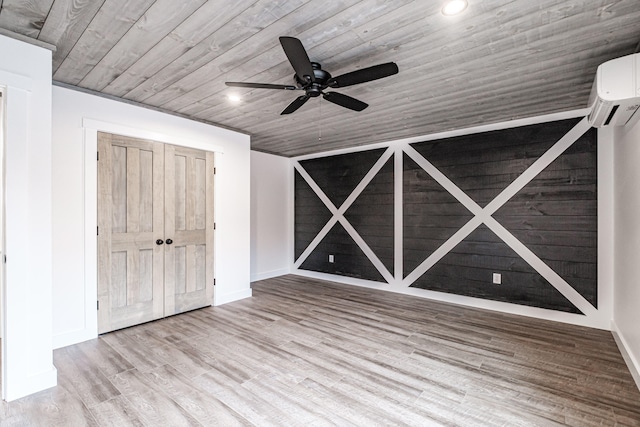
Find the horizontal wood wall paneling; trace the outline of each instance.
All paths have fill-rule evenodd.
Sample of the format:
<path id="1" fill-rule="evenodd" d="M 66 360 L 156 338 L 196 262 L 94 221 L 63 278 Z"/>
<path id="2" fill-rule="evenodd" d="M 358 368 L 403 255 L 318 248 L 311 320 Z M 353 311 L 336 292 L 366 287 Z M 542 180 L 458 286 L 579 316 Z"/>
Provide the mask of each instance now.
<path id="1" fill-rule="evenodd" d="M 595 268 L 597 257 L 597 233 L 592 224 L 597 214 L 595 143 L 595 133 L 591 130 L 543 171 L 539 183 L 535 179 L 525 187 L 508 203 L 510 214 L 496 213 L 496 219 L 508 218 L 510 224 L 518 230 L 516 237 L 543 260 L 557 268 L 557 272 L 594 305 L 597 292 L 597 272 Z M 486 203 L 491 200 L 491 193 L 486 193 L 485 183 L 494 183 L 497 179 L 490 174 L 502 172 L 497 165 L 501 164 L 473 146 L 473 139 L 477 140 L 481 148 L 500 158 L 505 158 L 523 165 L 531 164 L 544 152 L 535 146 L 529 151 L 523 141 L 543 139 L 548 147 L 559 139 L 575 124 L 575 120 L 570 120 L 447 139 L 447 142 L 464 141 L 454 146 L 461 166 L 447 152 L 448 147 L 440 141 L 411 144 L 431 162 L 469 194 Z M 505 255 L 498 252 L 506 248 L 492 232 L 485 228 L 477 230 L 454 250 L 471 256 L 481 254 L 499 258 Z M 420 243 L 432 251 L 437 242 L 432 239 L 413 239 L 404 243 L 409 257 L 418 255 Z M 419 209 L 421 205 L 404 206 L 412 214 L 436 212 L 447 204 L 435 203 L 427 209 Z M 560 218 L 561 224 L 572 223 L 574 214 L 581 226 L 567 229 L 558 224 L 553 224 L 555 218 Z M 580 180 L 572 181 L 572 173 L 577 167 Z M 507 163 L 506 167 L 511 170 L 511 175 L 517 175 L 516 170 Z M 449 253 L 448 264 L 456 261 Z M 440 260 L 427 274 L 445 260 Z M 464 181 L 459 181 L 460 176 L 467 177 Z M 464 147 L 473 147 L 468 153 Z M 511 183 L 505 180 L 504 187 Z M 480 196 L 473 191 L 480 191 Z M 507 261 L 500 264 L 511 264 Z M 521 217 L 519 221 L 513 217 Z M 474 177 L 477 182 L 472 184 Z"/>
<path id="2" fill-rule="evenodd" d="M 580 232 L 591 225 L 593 221 L 593 215 L 561 216 L 555 217 L 553 221 L 549 221 L 547 217 L 543 216 L 530 216 L 526 217 L 522 216 L 498 216 L 494 214 L 499 223 L 509 230 L 518 230 L 563 231 L 576 231 Z"/>
<path id="3" fill-rule="evenodd" d="M 394 227 L 394 158 L 391 157 L 344 214 L 345 217 L 381 261 L 389 272 L 393 275 L 394 269 L 394 234 L 389 232 Z"/>
<path id="4" fill-rule="evenodd" d="M 480 226 L 410 286 L 414 287 L 470 296 L 575 313 L 580 311 L 510 248 L 495 235 L 488 238 L 487 234 L 493 234 L 484 224 Z M 502 285 L 496 285 L 491 282 L 493 273 L 502 273 Z M 476 254 L 481 254 L 489 264 L 479 265 L 475 258 Z M 461 266 L 460 259 L 466 259 Z M 505 265 L 509 267 L 505 269 L 499 269 Z"/>
<path id="5" fill-rule="evenodd" d="M 595 129 L 591 129 L 577 141 L 539 176 L 534 179 L 493 215 L 499 222 L 511 218 L 511 228 L 502 224 L 538 256 L 550 266 L 592 304 L 597 307 L 597 260 L 598 256 L 597 243 L 598 222 L 597 217 L 597 136 Z M 519 217 L 526 222 L 532 216 L 543 215 L 546 223 L 554 223 L 558 217 L 563 217 L 565 222 L 572 222 L 575 216 L 582 227 L 576 230 L 546 230 L 526 229 L 513 221 L 514 217 Z M 547 170 L 559 173 L 579 169 L 583 180 L 594 183 L 587 186 L 572 182 L 570 175 L 562 182 L 549 181 L 544 174 Z M 577 190 L 572 192 L 572 186 Z M 590 276 L 583 273 L 590 272 Z"/>
<path id="6" fill-rule="evenodd" d="M 598 288 L 591 285 L 597 277 L 597 233 L 588 227 L 597 213 L 597 180 L 595 156 L 595 133 L 591 130 L 563 153 L 507 203 L 510 214 L 495 213 L 499 223 L 504 218 L 521 242 L 594 305 Z M 577 313 L 578 309 L 485 225 L 481 225 L 419 278 L 410 286 L 508 302 Z M 411 144 L 416 150 L 466 192 L 487 204 L 558 141 L 574 126 L 576 119 L 562 121 L 470 135 L 445 140 Z M 403 158 L 403 273 L 405 278 L 474 216 L 468 210 L 405 154 Z M 380 259 L 393 255 L 390 245 L 386 248 L 383 241 L 393 234 L 393 226 L 376 233 L 375 227 L 383 224 L 385 215 L 375 215 L 376 209 L 371 209 L 367 220 L 368 209 L 355 203 L 354 209 L 355 217 L 347 219 L 354 223 L 365 220 L 376 239 L 363 237 Z M 344 155 L 304 160 L 324 182 L 320 186 L 324 189 L 340 181 L 329 177 L 345 175 L 342 160 L 348 159 L 348 163 L 357 163 L 366 152 L 355 152 L 350 159 Z M 493 272 L 504 274 L 510 288 L 495 289 L 491 282 Z M 369 184 L 374 194 L 369 203 L 384 204 L 384 194 L 379 194 L 378 182 L 373 181 Z M 329 255 L 323 249 L 315 261 L 322 264 Z M 391 183 L 387 177 L 384 185 L 390 185 L 385 193 L 392 197 Z M 328 250 L 347 249 L 334 243 Z M 355 230 L 363 236 L 361 228 L 355 223 Z"/>
<path id="7" fill-rule="evenodd" d="M 597 215 L 597 202 L 589 200 L 584 200 L 578 201 L 574 200 L 562 201 L 557 201 L 553 203 L 547 203 L 537 200 L 535 201 L 509 201 L 509 214 L 523 216 L 530 215 L 553 216 L 584 216 L 582 215 L 591 216 Z"/>
<path id="8" fill-rule="evenodd" d="M 404 153 L 403 160 L 403 273 L 405 277 L 409 274 L 431 254 L 473 217 L 469 211 L 425 171 Z"/>
<path id="9" fill-rule="evenodd" d="M 394 168 L 393 157 L 389 157 L 385 163 L 380 163 L 380 168 L 347 209 L 345 219 L 369 248 L 382 264 L 388 271 L 393 271 L 394 261 L 394 237 L 393 233 L 394 221 Z M 369 173 L 375 164 L 380 162 L 381 156 L 386 150 L 380 149 L 302 161 L 299 163 L 335 206 L 340 207 L 351 195 Z M 329 272 L 378 281 L 384 281 L 377 269 L 361 249 L 341 225 L 334 225 L 327 236 L 319 235 L 320 243 L 301 264 L 299 268 L 316 271 Z M 324 221 L 313 217 L 314 213 L 307 209 L 296 209 L 296 219 L 300 216 L 309 216 L 307 223 L 312 223 L 315 230 L 319 230 L 318 226 Z M 316 237 L 301 225 L 299 229 L 296 225 L 296 242 L 305 242 Z M 296 194 L 300 194 L 302 200 L 313 197 L 305 194 L 312 190 L 305 185 L 301 185 L 296 188 Z M 295 250 L 297 259 L 304 249 L 300 243 Z M 331 263 L 327 260 L 329 255 L 336 256 L 336 262 Z M 346 236 L 345 245 L 336 240 L 341 236 Z M 303 179 L 296 170 L 296 183 Z M 296 208 L 301 207 L 302 203 L 296 202 Z"/>
<path id="10" fill-rule="evenodd" d="M 337 223 L 322 240 L 314 250 L 301 265 L 300 269 L 320 272 L 381 282 L 386 282 L 382 276 L 358 246 L 340 223 Z M 331 254 L 334 255 L 334 262 L 330 263 L 327 257 Z"/>
<path id="11" fill-rule="evenodd" d="M 387 150 L 383 148 L 381 149 L 371 150 L 328 157 L 300 161 L 301 166 L 306 170 L 320 188 L 337 208 L 339 208 L 371 169 L 385 151 Z"/>
<path id="12" fill-rule="evenodd" d="M 513 181 L 513 177 L 521 174 L 576 124 L 578 120 L 567 120 L 565 121 L 548 123 L 544 125 L 534 125 L 484 133 L 460 136 L 436 141 L 411 144 L 412 147 L 449 178 L 455 184 L 482 207 L 488 203 Z M 489 185 L 494 191 L 486 191 Z"/>
<path id="13" fill-rule="evenodd" d="M 295 170 L 294 180 L 294 260 L 298 258 L 321 230 L 327 223 L 332 216 L 330 212 L 298 172 Z"/>

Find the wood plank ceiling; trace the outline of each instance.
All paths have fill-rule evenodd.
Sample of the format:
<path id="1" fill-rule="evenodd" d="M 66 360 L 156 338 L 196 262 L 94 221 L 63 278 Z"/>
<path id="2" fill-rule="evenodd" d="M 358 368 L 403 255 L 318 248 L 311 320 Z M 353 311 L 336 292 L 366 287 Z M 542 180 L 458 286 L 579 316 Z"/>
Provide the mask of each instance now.
<path id="1" fill-rule="evenodd" d="M 440 12 L 444 0 L 333 0 L 321 3 L 305 0 L 0 0 L 0 28 L 53 44 L 57 49 L 53 55 L 53 81 L 252 134 L 252 149 L 290 156 L 384 141 L 585 107 L 597 66 L 604 61 L 636 52 L 640 37 L 640 0 L 469 0 L 469 8 L 457 17 L 444 17 Z M 357 114 L 316 97 L 290 116 L 279 114 L 300 92 L 228 88 L 224 81 L 246 81 L 290 84 L 294 73 L 277 39 L 284 34 L 301 39 L 312 61 L 318 62 L 334 76 L 368 66 L 391 61 L 397 62 L 401 73 L 384 79 L 338 90 L 371 105 Z M 243 97 L 239 105 L 232 105 L 227 98 L 232 92 Z"/>

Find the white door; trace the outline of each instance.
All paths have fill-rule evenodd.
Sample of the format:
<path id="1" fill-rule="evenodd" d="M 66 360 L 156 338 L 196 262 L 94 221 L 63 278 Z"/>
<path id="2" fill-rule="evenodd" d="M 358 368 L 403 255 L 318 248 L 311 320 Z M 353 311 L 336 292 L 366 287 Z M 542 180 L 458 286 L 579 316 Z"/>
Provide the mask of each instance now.
<path id="1" fill-rule="evenodd" d="M 213 153 L 177 147 L 156 142 L 103 133 L 98 133 L 98 330 L 102 333 L 134 325 L 196 308 L 212 305 L 213 292 Z"/>

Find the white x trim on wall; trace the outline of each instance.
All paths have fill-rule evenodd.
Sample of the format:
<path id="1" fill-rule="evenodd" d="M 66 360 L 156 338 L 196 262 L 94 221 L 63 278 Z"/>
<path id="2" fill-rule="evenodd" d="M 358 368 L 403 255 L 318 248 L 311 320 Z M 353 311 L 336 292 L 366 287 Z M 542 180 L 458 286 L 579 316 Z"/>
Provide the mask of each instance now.
<path id="1" fill-rule="evenodd" d="M 412 284 L 482 224 L 486 225 L 491 230 L 586 316 L 593 316 L 598 311 L 586 299 L 496 220 L 492 215 L 538 175 L 591 128 L 585 117 L 559 140 L 489 203 L 483 209 L 463 191 L 412 147 L 408 142 L 387 149 L 339 208 L 336 207 L 298 161 L 294 161 L 294 167 L 332 214 L 330 219 L 294 263 L 297 270 L 330 231 L 336 223 L 340 223 L 388 283 L 400 283 L 407 288 Z M 406 154 L 472 213 L 474 217 L 470 220 L 403 279 L 402 259 L 402 153 Z M 355 229 L 343 215 L 391 157 L 395 154 L 395 219 L 394 234 L 395 250 L 394 275 L 391 274 Z"/>

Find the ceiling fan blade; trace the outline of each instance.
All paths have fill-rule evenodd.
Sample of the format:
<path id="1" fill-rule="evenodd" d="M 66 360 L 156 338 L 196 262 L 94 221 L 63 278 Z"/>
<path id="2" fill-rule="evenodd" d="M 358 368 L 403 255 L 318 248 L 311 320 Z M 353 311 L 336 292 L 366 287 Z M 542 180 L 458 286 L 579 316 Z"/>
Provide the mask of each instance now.
<path id="1" fill-rule="evenodd" d="M 311 81 L 315 81 L 313 70 L 309 57 L 304 47 L 299 39 L 292 37 L 280 37 L 279 40 L 288 59 L 294 69 L 299 80 L 303 82 Z"/>
<path id="2" fill-rule="evenodd" d="M 251 88 L 264 89 L 269 89 L 292 90 L 296 90 L 297 86 L 289 85 L 270 84 L 262 83 L 236 82 L 226 82 L 225 85 L 233 87 Z"/>
<path id="3" fill-rule="evenodd" d="M 310 97 L 308 95 L 304 95 L 297 98 L 290 104 L 281 112 L 281 115 L 290 114 L 294 112 L 307 102 L 307 101 Z"/>
<path id="4" fill-rule="evenodd" d="M 346 95 L 335 92 L 330 92 L 326 93 L 323 93 L 323 97 L 328 101 L 343 107 L 356 111 L 361 111 L 368 107 L 368 104 L 356 99 Z"/>
<path id="5" fill-rule="evenodd" d="M 340 88 L 348 86 L 371 81 L 390 76 L 398 73 L 398 65 L 392 62 L 390 62 L 373 66 L 358 70 L 335 77 L 328 81 L 328 86 L 335 88 Z"/>

